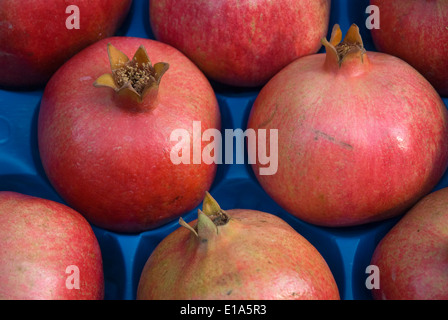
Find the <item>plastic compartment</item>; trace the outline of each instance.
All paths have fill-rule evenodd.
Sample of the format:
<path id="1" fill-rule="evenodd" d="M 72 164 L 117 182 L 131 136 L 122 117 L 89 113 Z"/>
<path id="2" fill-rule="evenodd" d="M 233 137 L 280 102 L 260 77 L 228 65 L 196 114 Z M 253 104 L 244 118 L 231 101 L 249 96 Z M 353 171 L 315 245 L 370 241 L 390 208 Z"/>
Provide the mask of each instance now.
<path id="1" fill-rule="evenodd" d="M 323 228 L 308 224 L 292 216 L 279 207 L 262 189 L 256 180 L 248 164 L 223 164 L 219 166 L 215 181 L 210 191 L 224 209 L 239 208 L 257 209 L 278 215 L 286 221 L 313 244 L 323 255 L 330 267 L 336 279 L 342 299 L 371 299 L 371 294 L 364 284 L 368 275 L 365 271 L 374 249 L 379 241 L 398 220 L 398 218 L 362 226 L 346 228 Z M 10 190 L 63 202 L 50 185 L 41 166 L 37 144 L 37 117 L 43 90 L 25 91 L 0 90 L 0 190 Z M 179 226 L 177 220 L 155 230 L 129 235 L 119 234 L 93 227 L 102 249 L 106 287 L 105 298 L 110 299 L 128 300 L 135 299 L 140 274 L 147 259 L 152 251 L 163 238 Z M 212 83 L 221 108 L 223 128 L 245 129 L 249 111 L 259 91 L 255 89 L 247 89 L 233 88 Z M 332 0 L 329 34 L 334 23 L 339 23 L 344 34 L 352 23 L 357 23 L 360 27 L 366 49 L 374 50 L 369 30 L 365 27 L 367 0 Z M 153 38 L 148 20 L 149 0 L 135 0 L 128 18 L 118 35 Z M 197 208 L 185 214 L 183 219 L 190 221 L 196 218 Z M 445 175 L 435 189 L 448 186 L 448 174 Z M 448 107 L 448 96 L 443 101 Z"/>

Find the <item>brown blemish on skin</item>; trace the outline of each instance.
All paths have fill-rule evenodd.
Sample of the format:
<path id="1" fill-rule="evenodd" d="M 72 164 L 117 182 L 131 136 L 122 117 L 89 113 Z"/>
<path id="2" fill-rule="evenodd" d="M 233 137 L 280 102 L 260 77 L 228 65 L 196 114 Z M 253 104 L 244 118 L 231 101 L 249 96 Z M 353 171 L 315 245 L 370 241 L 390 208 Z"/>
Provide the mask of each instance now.
<path id="1" fill-rule="evenodd" d="M 274 111 L 272 113 L 268 119 L 263 122 L 259 125 L 259 128 L 262 128 L 268 125 L 273 119 L 278 109 L 278 105 L 276 103 Z"/>
<path id="2" fill-rule="evenodd" d="M 314 130 L 314 135 L 315 133 L 314 140 L 318 140 L 321 138 L 325 139 L 346 149 L 351 150 L 353 149 L 353 146 L 345 142 L 335 139 L 335 137 L 329 135 L 319 130 Z"/>

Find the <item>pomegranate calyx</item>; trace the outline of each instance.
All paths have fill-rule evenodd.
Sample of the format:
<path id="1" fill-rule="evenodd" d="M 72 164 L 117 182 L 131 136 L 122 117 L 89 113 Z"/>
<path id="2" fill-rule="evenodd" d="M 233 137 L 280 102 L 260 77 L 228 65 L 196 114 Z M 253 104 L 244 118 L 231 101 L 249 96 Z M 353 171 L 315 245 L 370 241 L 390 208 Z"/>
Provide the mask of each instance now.
<path id="1" fill-rule="evenodd" d="M 198 216 L 197 223 L 193 226 L 187 223 L 181 218 L 179 220 L 179 224 L 184 227 L 188 229 L 197 237 L 202 241 L 206 241 L 218 234 L 218 227 L 227 224 L 230 218 L 226 212 L 220 208 L 219 204 L 216 201 L 210 194 L 209 192 L 206 192 L 203 202 L 203 206 L 202 210 L 198 209 Z"/>
<path id="2" fill-rule="evenodd" d="M 181 217 L 179 219 L 179 224 L 184 227 L 191 231 L 196 237 L 200 237 L 199 236 L 195 228 L 197 226 L 193 227 L 189 224 Z"/>
<path id="3" fill-rule="evenodd" d="M 221 209 L 219 205 L 215 199 L 211 196 L 209 192 L 206 191 L 205 196 L 203 202 L 203 211 L 214 223 L 217 226 L 225 225 L 228 221 L 229 217 L 225 211 Z"/>
<path id="4" fill-rule="evenodd" d="M 218 233 L 218 228 L 217 226 L 211 218 L 199 209 L 198 208 L 198 213 L 197 232 L 199 239 L 203 242 L 207 241 L 215 237 Z"/>
<path id="5" fill-rule="evenodd" d="M 162 76 L 169 69 L 169 64 L 164 62 L 158 62 L 153 66 L 143 45 L 139 47 L 131 60 L 122 52 L 109 43 L 107 48 L 111 69 L 111 73 L 107 73 L 100 76 L 93 84 L 96 87 L 106 87 L 114 89 L 118 95 L 129 97 L 141 103 L 146 96 L 153 96 L 157 95 L 158 89 Z"/>
<path id="6" fill-rule="evenodd" d="M 363 43 L 359 30 L 358 26 L 356 24 L 352 24 L 343 40 L 342 39 L 342 33 L 339 25 L 335 24 L 332 30 L 330 41 L 325 38 L 322 39 L 322 43 L 326 49 L 326 64 L 337 64 L 340 69 L 344 61 L 350 57 L 354 57 L 364 63 L 364 56 L 366 52 Z"/>
<path id="7" fill-rule="evenodd" d="M 193 227 L 189 224 L 185 222 L 182 218 L 183 217 L 179 218 L 179 224 L 184 227 L 191 231 L 196 237 L 200 239 L 201 242 L 206 242 L 210 239 L 214 237 L 218 234 L 218 228 L 214 221 L 207 215 L 202 211 L 198 208 L 198 216 L 197 223 Z"/>

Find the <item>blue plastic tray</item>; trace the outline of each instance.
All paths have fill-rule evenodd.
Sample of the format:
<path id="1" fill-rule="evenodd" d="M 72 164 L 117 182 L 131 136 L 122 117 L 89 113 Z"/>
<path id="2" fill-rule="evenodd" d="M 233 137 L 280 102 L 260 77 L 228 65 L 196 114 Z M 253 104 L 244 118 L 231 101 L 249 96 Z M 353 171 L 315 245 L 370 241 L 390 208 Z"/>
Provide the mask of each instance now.
<path id="1" fill-rule="evenodd" d="M 224 209 L 245 208 L 261 210 L 280 216 L 305 237 L 319 250 L 329 265 L 336 279 L 342 299 L 371 299 L 370 291 L 365 286 L 367 267 L 374 249 L 379 241 L 398 220 L 398 218 L 362 226 L 346 228 L 322 228 L 305 223 L 287 213 L 272 201 L 258 184 L 248 164 L 221 164 L 210 192 Z M 10 190 L 63 202 L 48 182 L 42 167 L 37 146 L 37 117 L 43 90 L 25 91 L 10 91 L 0 90 L 0 190 Z M 158 243 L 167 235 L 179 227 L 177 220 L 157 229 L 133 235 L 119 234 L 93 227 L 101 246 L 104 264 L 106 299 L 135 299 L 140 274 L 147 259 Z M 231 88 L 213 83 L 222 113 L 223 128 L 240 128 L 245 130 L 250 109 L 259 90 Z M 339 23 L 344 34 L 352 23 L 359 24 L 366 50 L 374 50 L 369 30 L 365 27 L 367 0 L 333 0 L 329 31 L 335 23 Z M 153 38 L 148 21 L 149 0 L 135 0 L 126 23 L 118 34 L 138 37 Z M 197 217 L 197 208 L 184 215 L 184 220 L 191 221 Z M 435 189 L 448 186 L 448 177 L 446 173 Z M 444 101 L 448 106 L 448 96 Z"/>

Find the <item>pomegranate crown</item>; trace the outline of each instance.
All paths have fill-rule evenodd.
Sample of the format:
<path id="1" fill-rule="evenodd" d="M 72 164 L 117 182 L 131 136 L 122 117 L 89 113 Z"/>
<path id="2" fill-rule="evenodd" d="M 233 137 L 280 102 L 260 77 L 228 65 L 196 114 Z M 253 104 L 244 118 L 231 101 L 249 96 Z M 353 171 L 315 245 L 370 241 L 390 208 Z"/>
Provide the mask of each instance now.
<path id="1" fill-rule="evenodd" d="M 366 52 L 363 43 L 362 38 L 360 34 L 359 28 L 356 24 L 352 24 L 343 40 L 342 39 L 342 32 L 339 25 L 335 24 L 332 30 L 330 41 L 329 41 L 324 37 L 321 41 L 325 47 L 327 54 L 327 59 L 337 63 L 340 67 L 346 58 L 353 56 L 359 57 L 360 61 L 364 63 L 364 56 Z"/>
<path id="2" fill-rule="evenodd" d="M 158 89 L 162 76 L 169 69 L 169 64 L 164 62 L 158 62 L 153 66 L 143 45 L 140 46 L 135 53 L 132 61 L 122 52 L 116 48 L 109 42 L 107 48 L 111 69 L 112 72 L 101 75 L 93 84 L 96 87 L 106 87 L 114 89 L 116 93 L 123 96 L 127 96 L 141 103 L 146 95 L 157 95 Z"/>
<path id="3" fill-rule="evenodd" d="M 202 210 L 198 208 L 198 220 L 195 226 L 192 226 L 187 223 L 181 218 L 179 220 L 179 224 L 184 227 L 188 229 L 197 237 L 202 241 L 207 240 L 213 237 L 218 234 L 218 226 L 225 225 L 230 219 L 226 212 L 222 210 L 216 200 L 211 196 L 209 192 L 206 192 L 205 197 L 203 201 L 203 206 Z"/>

